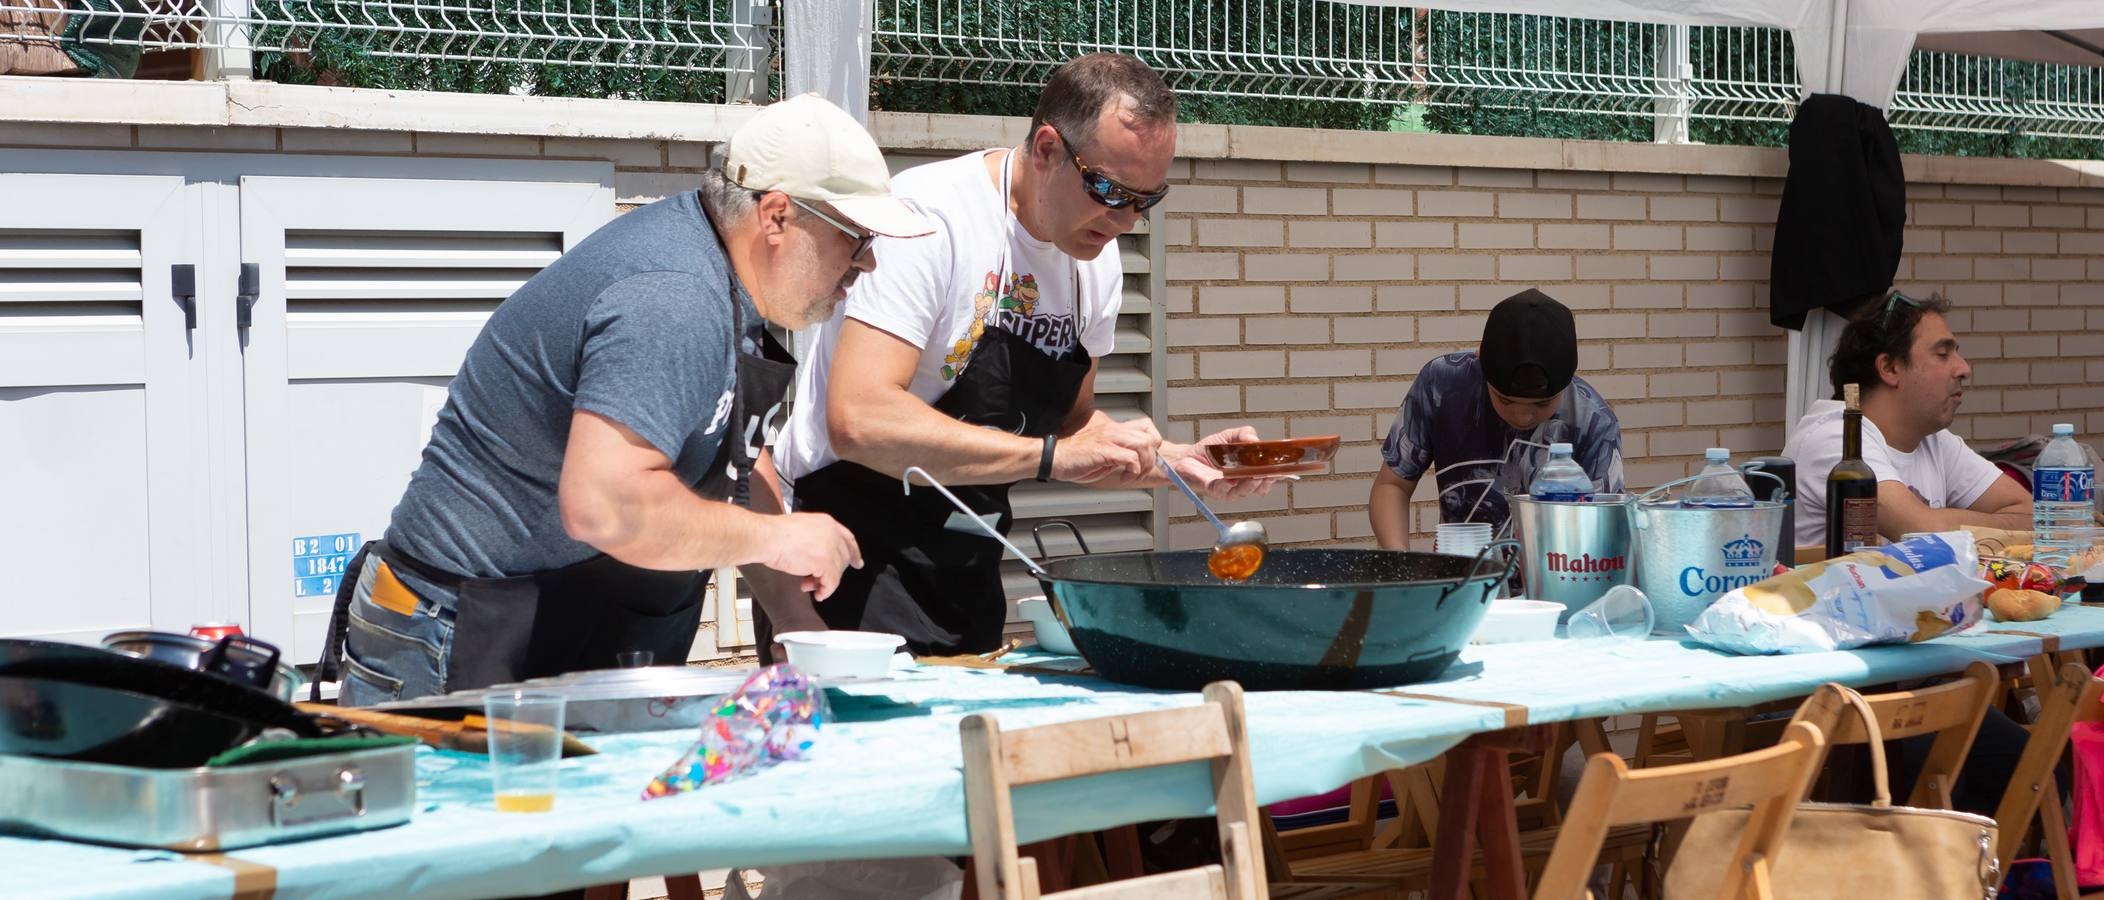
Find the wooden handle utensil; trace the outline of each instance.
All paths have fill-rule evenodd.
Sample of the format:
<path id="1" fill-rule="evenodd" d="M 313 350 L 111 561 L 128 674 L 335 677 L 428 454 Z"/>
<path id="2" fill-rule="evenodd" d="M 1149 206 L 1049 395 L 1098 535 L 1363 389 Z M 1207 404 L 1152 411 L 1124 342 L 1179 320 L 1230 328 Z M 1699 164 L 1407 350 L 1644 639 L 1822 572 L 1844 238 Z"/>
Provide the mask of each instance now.
<path id="1" fill-rule="evenodd" d="M 386 733 L 413 737 L 430 746 L 485 755 L 488 751 L 486 718 L 472 714 L 459 721 L 449 721 L 308 702 L 295 704 L 302 711 L 367 726 Z M 596 751 L 587 744 L 568 733 L 563 733 L 561 745 L 563 757 L 595 755 Z M 522 728 L 541 727 L 507 723 L 499 727 Z"/>

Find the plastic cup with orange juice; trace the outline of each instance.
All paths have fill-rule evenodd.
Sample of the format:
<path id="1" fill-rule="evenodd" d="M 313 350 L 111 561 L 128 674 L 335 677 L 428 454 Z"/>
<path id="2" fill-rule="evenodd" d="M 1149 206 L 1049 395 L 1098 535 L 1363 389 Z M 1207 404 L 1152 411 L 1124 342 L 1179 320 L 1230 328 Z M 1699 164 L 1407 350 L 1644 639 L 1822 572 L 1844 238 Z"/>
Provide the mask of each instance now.
<path id="1" fill-rule="evenodd" d="M 495 808 L 501 812 L 546 812 L 553 809 L 559 782 L 565 697 L 553 693 L 518 690 L 490 694 L 484 699 L 489 731 L 487 741 L 492 770 Z"/>

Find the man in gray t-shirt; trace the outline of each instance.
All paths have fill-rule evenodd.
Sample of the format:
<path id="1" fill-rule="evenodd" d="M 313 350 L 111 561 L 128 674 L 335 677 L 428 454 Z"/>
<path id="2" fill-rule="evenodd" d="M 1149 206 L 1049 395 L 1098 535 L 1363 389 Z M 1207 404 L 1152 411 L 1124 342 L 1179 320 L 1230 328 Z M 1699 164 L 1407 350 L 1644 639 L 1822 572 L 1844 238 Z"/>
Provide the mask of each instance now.
<path id="1" fill-rule="evenodd" d="M 808 94 L 768 107 L 731 138 L 722 168 L 705 174 L 701 188 L 625 214 L 576 246 L 500 304 L 469 350 L 385 538 L 362 553 L 339 598 L 323 660 L 324 677 L 342 678 L 344 703 L 359 705 L 613 665 L 618 654 L 645 650 L 668 664 L 682 661 L 695 633 L 705 576 L 719 566 L 744 566 L 752 578 L 794 578 L 823 598 L 861 557 L 850 532 L 823 514 L 783 514 L 770 465 L 760 451 L 766 419 L 778 412 L 794 364 L 763 332 L 766 321 L 795 330 L 828 318 L 856 276 L 874 269 L 873 237 L 927 234 L 926 221 L 890 195 L 888 171 L 869 134 L 838 108 Z M 726 501 L 749 478 L 749 510 Z"/>

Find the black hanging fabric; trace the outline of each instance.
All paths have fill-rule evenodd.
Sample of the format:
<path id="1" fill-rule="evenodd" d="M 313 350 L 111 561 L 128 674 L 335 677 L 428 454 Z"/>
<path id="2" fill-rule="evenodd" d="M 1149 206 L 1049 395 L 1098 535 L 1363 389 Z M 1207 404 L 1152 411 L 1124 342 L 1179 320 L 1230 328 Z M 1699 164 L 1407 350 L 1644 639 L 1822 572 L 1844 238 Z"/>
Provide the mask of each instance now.
<path id="1" fill-rule="evenodd" d="M 1842 95 L 1813 94 L 1801 104 L 1789 131 L 1789 167 L 1777 220 L 1771 259 L 1771 323 L 1798 330 L 1810 311 L 1883 293 L 1891 287 L 1900 261 L 1905 213 L 1905 181 L 1894 137 L 1881 110 Z"/>

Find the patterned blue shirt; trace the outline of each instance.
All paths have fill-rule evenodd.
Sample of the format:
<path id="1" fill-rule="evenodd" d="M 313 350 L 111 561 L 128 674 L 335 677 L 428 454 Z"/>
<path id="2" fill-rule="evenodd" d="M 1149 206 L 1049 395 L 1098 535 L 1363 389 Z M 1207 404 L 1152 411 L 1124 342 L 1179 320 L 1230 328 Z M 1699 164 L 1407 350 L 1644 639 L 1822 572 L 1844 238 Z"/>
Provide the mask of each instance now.
<path id="1" fill-rule="evenodd" d="M 1556 442 L 1572 443 L 1575 460 L 1589 473 L 1598 491 L 1619 492 L 1625 490 L 1618 421 L 1603 397 L 1581 378 L 1574 378 L 1552 417 L 1525 434 L 1511 427 L 1494 411 L 1480 365 L 1474 352 L 1455 352 L 1432 359 L 1422 369 L 1403 402 L 1382 448 L 1383 462 L 1397 477 L 1416 482 L 1430 469 L 1437 469 L 1441 522 L 1477 521 L 1502 526 L 1509 514 L 1503 494 L 1525 492 L 1539 466 L 1547 460 L 1546 445 Z M 1514 443 L 1523 438 L 1543 446 L 1539 448 Z"/>

